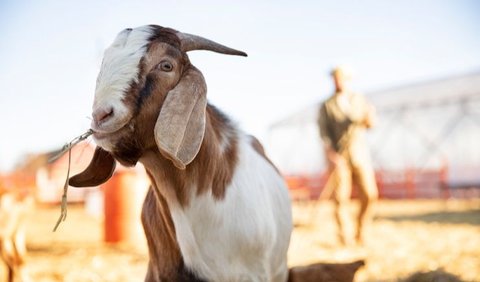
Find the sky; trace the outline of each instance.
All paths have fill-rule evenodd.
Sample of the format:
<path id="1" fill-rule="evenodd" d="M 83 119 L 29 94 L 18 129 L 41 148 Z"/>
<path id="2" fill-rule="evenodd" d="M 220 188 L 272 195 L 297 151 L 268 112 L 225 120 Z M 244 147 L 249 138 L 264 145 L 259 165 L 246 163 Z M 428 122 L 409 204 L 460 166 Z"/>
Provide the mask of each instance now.
<path id="1" fill-rule="evenodd" d="M 365 93 L 375 90 L 476 71 L 480 70 L 480 2 L 475 0 L 373 1 L 195 1 L 191 0 L 151 1 L 47 1 L 0 0 L 0 151 L 0 172 L 12 169 L 27 153 L 38 153 L 55 149 L 89 129 L 95 82 L 104 50 L 122 29 L 149 24 L 155 24 L 202 36 L 248 53 L 248 57 L 227 56 L 204 51 L 189 52 L 191 62 L 204 73 L 208 88 L 209 101 L 228 113 L 242 129 L 263 139 L 270 124 L 327 97 L 334 89 L 328 72 L 337 64 L 349 65 L 354 71 L 354 88 Z"/>

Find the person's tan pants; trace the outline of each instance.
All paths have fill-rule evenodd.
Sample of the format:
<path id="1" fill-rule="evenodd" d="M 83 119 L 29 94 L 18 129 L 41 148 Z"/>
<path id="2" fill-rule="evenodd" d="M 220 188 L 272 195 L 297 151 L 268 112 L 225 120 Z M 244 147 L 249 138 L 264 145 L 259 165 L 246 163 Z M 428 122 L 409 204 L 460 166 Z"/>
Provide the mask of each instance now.
<path id="1" fill-rule="evenodd" d="M 359 192 L 360 207 L 357 219 L 357 227 L 355 239 L 358 243 L 362 243 L 364 239 L 364 233 L 372 218 L 373 214 L 372 209 L 372 204 L 378 199 L 378 191 L 375 179 L 374 171 L 369 162 L 358 164 L 353 163 L 349 158 L 346 158 L 346 162 L 342 165 L 337 166 L 333 169 L 332 173 L 334 189 L 335 214 L 338 226 L 339 236 L 340 241 L 344 244 L 351 244 L 351 220 L 349 215 L 348 204 L 349 203 L 352 189 L 352 181 L 358 186 Z"/>

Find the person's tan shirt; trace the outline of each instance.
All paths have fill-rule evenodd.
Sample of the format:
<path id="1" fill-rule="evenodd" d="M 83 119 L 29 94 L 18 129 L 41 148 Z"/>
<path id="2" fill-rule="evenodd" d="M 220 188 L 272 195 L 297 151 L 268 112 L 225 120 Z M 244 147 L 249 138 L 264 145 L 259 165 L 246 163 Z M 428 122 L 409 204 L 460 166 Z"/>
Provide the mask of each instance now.
<path id="1" fill-rule="evenodd" d="M 318 117 L 318 124 L 322 140 L 326 146 L 329 146 L 338 153 L 344 155 L 348 153 L 353 159 L 364 160 L 369 160 L 368 149 L 364 135 L 365 130 L 369 125 L 368 120 L 372 118 L 367 116 L 372 114 L 372 106 L 368 103 L 363 95 L 352 92 L 340 94 L 335 94 L 322 103 Z"/>

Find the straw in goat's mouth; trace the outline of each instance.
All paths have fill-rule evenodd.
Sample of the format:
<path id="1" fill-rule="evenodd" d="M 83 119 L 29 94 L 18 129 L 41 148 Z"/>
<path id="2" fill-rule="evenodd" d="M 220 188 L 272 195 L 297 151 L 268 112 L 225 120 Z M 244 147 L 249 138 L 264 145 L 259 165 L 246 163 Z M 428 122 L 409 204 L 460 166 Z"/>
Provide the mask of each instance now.
<path id="1" fill-rule="evenodd" d="M 94 133 L 90 128 L 88 131 L 77 137 L 72 140 L 63 146 L 59 153 L 54 156 L 48 160 L 49 163 L 53 162 L 59 158 L 68 151 L 68 166 L 66 180 L 63 188 L 63 192 L 61 204 L 61 213 L 53 230 L 54 233 L 62 221 L 65 221 L 67 214 L 67 199 L 68 183 L 70 171 L 71 161 L 71 149 L 80 142 L 86 139 Z"/>

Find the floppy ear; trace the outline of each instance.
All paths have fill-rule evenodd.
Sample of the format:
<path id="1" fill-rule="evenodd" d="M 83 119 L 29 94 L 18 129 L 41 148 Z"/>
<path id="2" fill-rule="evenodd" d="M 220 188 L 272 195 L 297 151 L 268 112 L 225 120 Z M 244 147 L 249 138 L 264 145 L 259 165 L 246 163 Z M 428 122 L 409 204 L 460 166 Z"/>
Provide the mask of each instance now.
<path id="1" fill-rule="evenodd" d="M 76 187 L 88 187 L 97 186 L 107 181 L 113 175 L 115 168 L 116 164 L 115 160 L 112 155 L 108 152 L 97 146 L 93 156 L 93 157 L 90 163 L 86 169 L 82 172 L 74 176 L 69 179 L 69 185 Z"/>
<path id="2" fill-rule="evenodd" d="M 178 84 L 168 93 L 158 117 L 154 130 L 155 140 L 159 149 L 163 156 L 171 160 L 176 167 L 180 169 L 185 169 L 187 164 L 191 163 L 199 151 L 204 137 L 206 119 L 205 114 L 207 102 L 206 95 L 206 86 L 202 73 L 194 67 L 192 65 L 183 75 Z"/>

